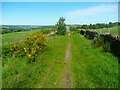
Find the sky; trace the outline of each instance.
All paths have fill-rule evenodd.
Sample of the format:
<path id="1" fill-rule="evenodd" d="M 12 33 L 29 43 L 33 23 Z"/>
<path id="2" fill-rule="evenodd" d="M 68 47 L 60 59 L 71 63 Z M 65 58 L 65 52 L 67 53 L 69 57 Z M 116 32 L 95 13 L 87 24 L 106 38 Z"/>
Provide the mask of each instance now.
<path id="1" fill-rule="evenodd" d="M 91 24 L 100 23 L 117 22 L 118 20 L 118 3 L 116 2 L 7 2 L 7 0 L 3 2 L 2 3 L 2 24 L 5 25 L 55 25 L 59 19 L 60 17 L 64 17 L 66 19 L 65 23 L 68 24 Z"/>
<path id="2" fill-rule="evenodd" d="M 0 0 L 3 2 L 119 2 L 119 0 Z"/>

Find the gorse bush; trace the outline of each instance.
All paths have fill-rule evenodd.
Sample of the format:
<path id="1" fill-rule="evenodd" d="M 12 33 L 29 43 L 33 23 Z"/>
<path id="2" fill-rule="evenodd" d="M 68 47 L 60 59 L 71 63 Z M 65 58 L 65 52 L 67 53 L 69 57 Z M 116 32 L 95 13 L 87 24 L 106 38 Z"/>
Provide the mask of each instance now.
<path id="1" fill-rule="evenodd" d="M 30 35 L 25 36 L 23 39 L 23 41 L 19 42 L 21 41 L 18 41 L 13 44 L 4 45 L 2 48 L 2 55 L 3 57 L 14 56 L 27 56 L 29 62 L 34 61 L 35 61 L 35 57 L 37 56 L 38 52 L 43 51 L 44 51 L 47 45 L 47 36 L 48 38 L 47 34 L 46 36 L 42 33 L 40 32 L 35 33 Z"/>
<path id="2" fill-rule="evenodd" d="M 23 42 L 15 41 L 17 42 L 13 43 L 15 44 L 10 47 L 12 49 L 10 49 L 14 56 L 24 56 L 25 54 L 23 47 Z"/>
<path id="3" fill-rule="evenodd" d="M 35 56 L 36 57 L 38 52 L 41 51 L 46 47 L 47 43 L 47 36 L 46 36 L 42 33 L 38 33 L 31 35 L 27 35 L 24 39 L 23 44 L 24 42 L 24 51 L 27 55 L 28 59 L 30 60 L 32 60 L 30 59 L 35 60 Z"/>

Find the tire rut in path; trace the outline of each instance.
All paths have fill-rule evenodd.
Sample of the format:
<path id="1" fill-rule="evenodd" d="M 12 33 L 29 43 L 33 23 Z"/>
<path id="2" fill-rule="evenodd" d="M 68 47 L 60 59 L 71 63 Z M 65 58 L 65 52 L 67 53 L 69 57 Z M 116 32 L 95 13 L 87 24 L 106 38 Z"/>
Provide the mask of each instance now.
<path id="1" fill-rule="evenodd" d="M 69 41 L 68 46 L 68 47 L 66 51 L 65 61 L 66 63 L 64 69 L 64 73 L 63 71 L 64 75 L 64 76 L 62 80 L 62 83 L 61 83 L 64 88 L 72 88 L 72 78 L 71 65 L 71 43 Z"/>

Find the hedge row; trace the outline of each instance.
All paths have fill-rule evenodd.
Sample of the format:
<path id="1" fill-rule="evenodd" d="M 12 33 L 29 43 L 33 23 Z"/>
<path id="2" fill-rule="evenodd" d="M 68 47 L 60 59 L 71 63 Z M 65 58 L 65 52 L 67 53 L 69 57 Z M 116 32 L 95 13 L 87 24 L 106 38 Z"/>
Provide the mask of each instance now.
<path id="1" fill-rule="evenodd" d="M 12 30 L 4 29 L 6 30 L 2 29 L 2 32 L 0 34 L 4 34 L 8 33 L 17 32 L 26 31 L 30 31 L 30 29 L 23 29 L 25 30 L 19 29 L 14 30 L 10 29 Z"/>
<path id="2" fill-rule="evenodd" d="M 101 36 L 104 40 L 104 43 L 108 42 L 109 44 L 110 42 L 110 48 L 112 54 L 113 52 L 113 55 L 117 56 L 119 59 L 119 63 L 120 61 L 120 36 L 118 35 L 114 36 L 110 34 L 100 34 L 100 38 Z M 86 37 L 90 39 L 95 39 L 93 38 L 98 37 L 98 33 L 94 31 L 88 30 L 80 30 L 80 33 Z"/>

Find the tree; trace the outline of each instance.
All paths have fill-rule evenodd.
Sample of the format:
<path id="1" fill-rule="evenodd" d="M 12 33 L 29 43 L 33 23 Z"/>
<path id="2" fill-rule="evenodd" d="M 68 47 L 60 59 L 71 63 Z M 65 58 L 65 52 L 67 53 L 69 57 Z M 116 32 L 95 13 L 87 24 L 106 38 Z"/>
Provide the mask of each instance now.
<path id="1" fill-rule="evenodd" d="M 57 23 L 55 27 L 56 27 L 57 33 L 57 34 L 61 35 L 65 35 L 66 31 L 66 24 L 64 23 L 65 19 L 62 17 L 61 16 Z"/>
<path id="2" fill-rule="evenodd" d="M 82 29 L 89 29 L 89 26 L 87 25 L 82 25 Z"/>
<path id="3" fill-rule="evenodd" d="M 23 31 L 21 29 L 17 29 L 17 32 Z"/>
<path id="4" fill-rule="evenodd" d="M 92 29 L 96 29 L 95 23 L 93 26 L 92 24 Z"/>
<path id="5" fill-rule="evenodd" d="M 109 26 L 112 27 L 112 22 L 109 22 Z"/>
<path id="6" fill-rule="evenodd" d="M 92 24 L 90 24 L 89 27 L 89 29 L 92 29 Z"/>
<path id="7" fill-rule="evenodd" d="M 106 24 L 105 27 L 108 28 L 109 28 L 109 24 Z"/>

